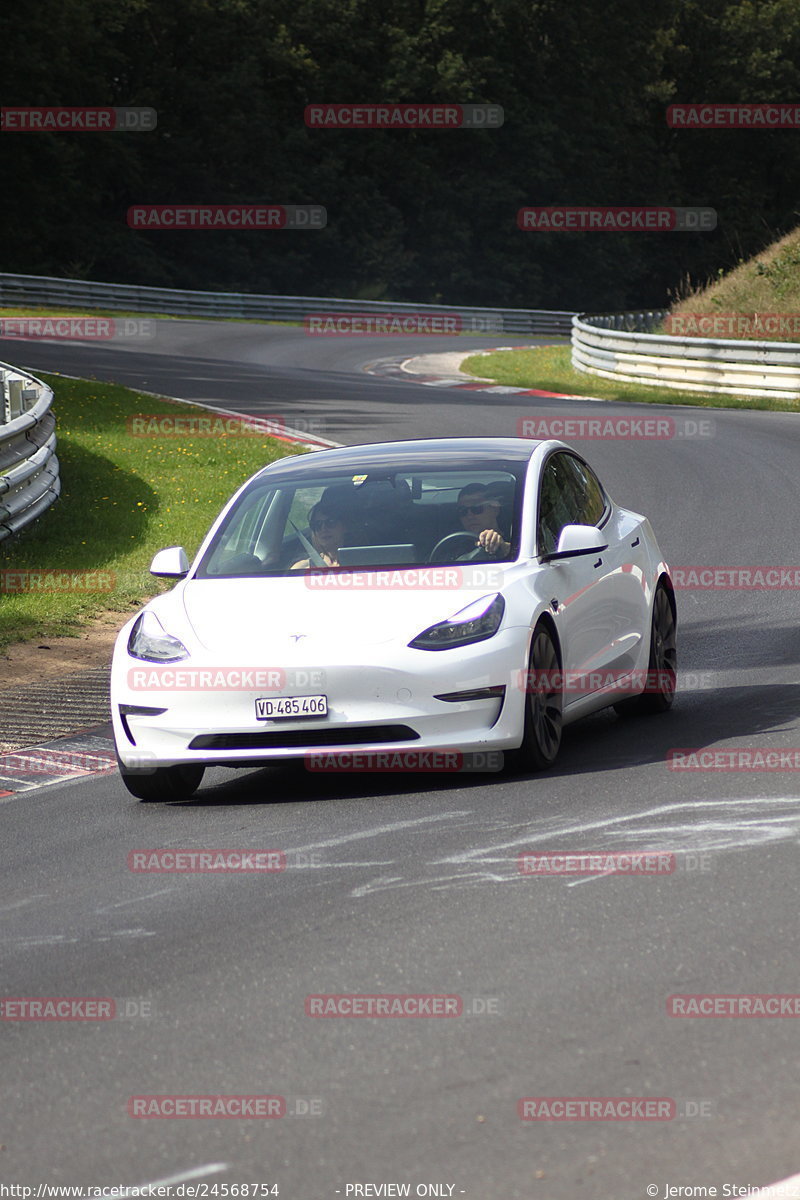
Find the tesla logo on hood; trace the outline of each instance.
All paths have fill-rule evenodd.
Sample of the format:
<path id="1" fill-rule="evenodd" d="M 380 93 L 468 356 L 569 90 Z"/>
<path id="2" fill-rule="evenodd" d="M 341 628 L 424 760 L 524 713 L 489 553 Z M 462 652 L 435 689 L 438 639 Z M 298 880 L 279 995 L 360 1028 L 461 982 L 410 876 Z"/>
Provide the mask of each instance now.
<path id="1" fill-rule="evenodd" d="M 293 633 L 288 635 L 291 638 L 296 642 L 297 642 L 301 639 L 306 637 L 307 635 L 303 633 Z"/>

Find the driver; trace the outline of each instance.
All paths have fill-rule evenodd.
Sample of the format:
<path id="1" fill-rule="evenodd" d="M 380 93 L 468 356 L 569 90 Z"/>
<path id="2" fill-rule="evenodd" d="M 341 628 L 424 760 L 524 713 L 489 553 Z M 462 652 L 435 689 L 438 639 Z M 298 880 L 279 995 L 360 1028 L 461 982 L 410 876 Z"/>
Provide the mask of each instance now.
<path id="1" fill-rule="evenodd" d="M 321 500 L 310 510 L 309 521 L 311 533 L 311 542 L 322 558 L 325 566 L 334 567 L 340 566 L 338 555 L 339 548 L 345 542 L 346 532 L 346 524 L 342 513 Z M 291 570 L 308 569 L 311 565 L 309 557 L 292 563 Z"/>
<path id="2" fill-rule="evenodd" d="M 457 504 L 457 511 L 463 527 L 465 531 L 475 535 L 477 545 L 494 558 L 504 558 L 508 556 L 511 546 L 500 531 L 498 523 L 501 501 L 492 491 L 491 485 L 471 484 L 463 488 L 459 494 Z"/>

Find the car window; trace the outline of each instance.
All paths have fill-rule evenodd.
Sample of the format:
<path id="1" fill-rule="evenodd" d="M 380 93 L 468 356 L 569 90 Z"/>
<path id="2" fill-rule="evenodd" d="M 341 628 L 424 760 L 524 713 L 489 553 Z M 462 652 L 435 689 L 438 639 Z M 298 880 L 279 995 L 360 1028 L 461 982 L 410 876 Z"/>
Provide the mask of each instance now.
<path id="1" fill-rule="evenodd" d="M 245 559 L 253 554 L 261 535 L 270 505 L 275 497 L 269 489 L 261 488 L 250 488 L 243 496 L 235 508 L 218 541 L 215 568 L 211 573 L 216 573 L 227 568 L 236 563 L 244 564 Z"/>
<path id="2" fill-rule="evenodd" d="M 596 526 L 602 518 L 606 505 L 606 500 L 601 484 L 590 467 L 572 455 L 565 455 L 565 469 L 570 471 L 574 479 L 574 494 L 577 506 L 576 523 Z"/>
<path id="3" fill-rule="evenodd" d="M 285 573 L 318 561 L 320 554 L 326 555 L 325 566 L 347 568 L 455 562 L 476 551 L 477 539 L 485 528 L 500 534 L 498 556 L 509 562 L 517 555 L 522 470 L 503 466 L 453 469 L 435 466 L 428 470 L 325 473 L 281 480 L 262 476 L 243 493 L 218 530 L 197 571 L 199 577 L 261 573 Z"/>
<path id="4" fill-rule="evenodd" d="M 560 534 L 565 525 L 572 524 L 598 525 L 606 508 L 606 498 L 598 479 L 588 467 L 573 455 L 565 452 L 557 452 L 550 457 L 545 464 L 540 487 L 537 532 L 537 545 L 540 554 L 554 553 Z"/>

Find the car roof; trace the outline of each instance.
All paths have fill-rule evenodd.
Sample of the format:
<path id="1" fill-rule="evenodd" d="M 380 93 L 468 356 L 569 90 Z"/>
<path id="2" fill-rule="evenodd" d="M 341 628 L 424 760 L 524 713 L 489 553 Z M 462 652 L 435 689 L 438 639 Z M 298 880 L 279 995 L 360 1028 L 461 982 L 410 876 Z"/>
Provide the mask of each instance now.
<path id="1" fill-rule="evenodd" d="M 332 448 L 282 459 L 264 468 L 256 477 L 260 479 L 278 472 L 285 476 L 304 477 L 329 470 L 340 471 L 356 470 L 367 466 L 372 471 L 397 469 L 418 470 L 440 467 L 462 468 L 468 470 L 501 468 L 505 464 L 525 464 L 541 440 L 497 437 L 419 439 Z"/>

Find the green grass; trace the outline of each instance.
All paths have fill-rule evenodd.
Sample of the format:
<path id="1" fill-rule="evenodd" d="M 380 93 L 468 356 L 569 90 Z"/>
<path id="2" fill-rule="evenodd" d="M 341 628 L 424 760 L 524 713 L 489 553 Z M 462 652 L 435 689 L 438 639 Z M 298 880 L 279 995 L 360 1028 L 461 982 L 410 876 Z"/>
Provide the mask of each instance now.
<path id="1" fill-rule="evenodd" d="M 175 314 L 101 308 L 89 308 L 85 305 L 81 307 L 47 306 L 0 306 L 0 319 L 19 317 L 107 317 L 168 320 L 201 320 L 206 321 L 245 322 L 273 325 L 302 325 L 302 321 L 273 321 L 262 318 L 254 318 L 237 316 L 231 317 L 216 316 L 212 317 L 193 314 Z"/>
<path id="2" fill-rule="evenodd" d="M 191 558 L 222 505 L 246 478 L 268 463 L 302 449 L 258 434 L 206 437 L 132 436 L 126 429 L 126 418 L 143 414 L 209 417 L 207 410 L 163 400 L 116 385 L 38 373 L 54 390 L 62 493 L 60 499 L 32 527 L 0 543 L 0 571 L 100 572 L 114 577 L 112 590 L 12 591 L 0 581 L 0 648 L 16 641 L 77 634 L 85 621 L 103 610 L 127 611 L 170 585 L 154 580 L 147 569 L 155 551 L 167 545 L 183 545 Z"/>
<path id="3" fill-rule="evenodd" d="M 625 402 L 725 408 L 798 411 L 800 403 L 764 397 L 739 397 L 720 394 L 686 392 L 643 384 L 619 382 L 576 371 L 571 367 L 571 347 L 567 345 L 494 352 L 470 356 L 460 366 L 461 371 L 494 380 L 498 384 L 595 397 Z"/>
<path id="4" fill-rule="evenodd" d="M 742 261 L 726 275 L 721 270 L 718 278 L 695 290 L 674 304 L 671 311 L 676 314 L 690 313 L 707 315 L 736 314 L 749 317 L 753 328 L 756 315 L 777 314 L 800 316 L 800 225 L 748 261 Z M 775 334 L 739 332 L 735 329 L 718 336 L 751 338 L 757 340 L 800 342 L 798 333 Z"/>
<path id="5" fill-rule="evenodd" d="M 12 306 L 0 306 L 0 322 L 5 318 L 26 317 L 107 317 L 185 321 L 190 320 L 241 322 L 274 326 L 304 327 L 304 320 L 273 320 L 240 316 L 224 317 L 211 317 L 192 314 L 174 314 L 132 311 L 116 309 L 78 307 Z M 481 330 L 461 329 L 450 336 L 469 337 L 483 337 L 494 330 Z M 447 312 L 447 305 L 437 306 L 437 311 Z M 383 336 L 382 334 L 362 335 L 368 340 L 370 336 Z M 24 343 L 26 339 L 20 338 L 20 342 Z"/>

